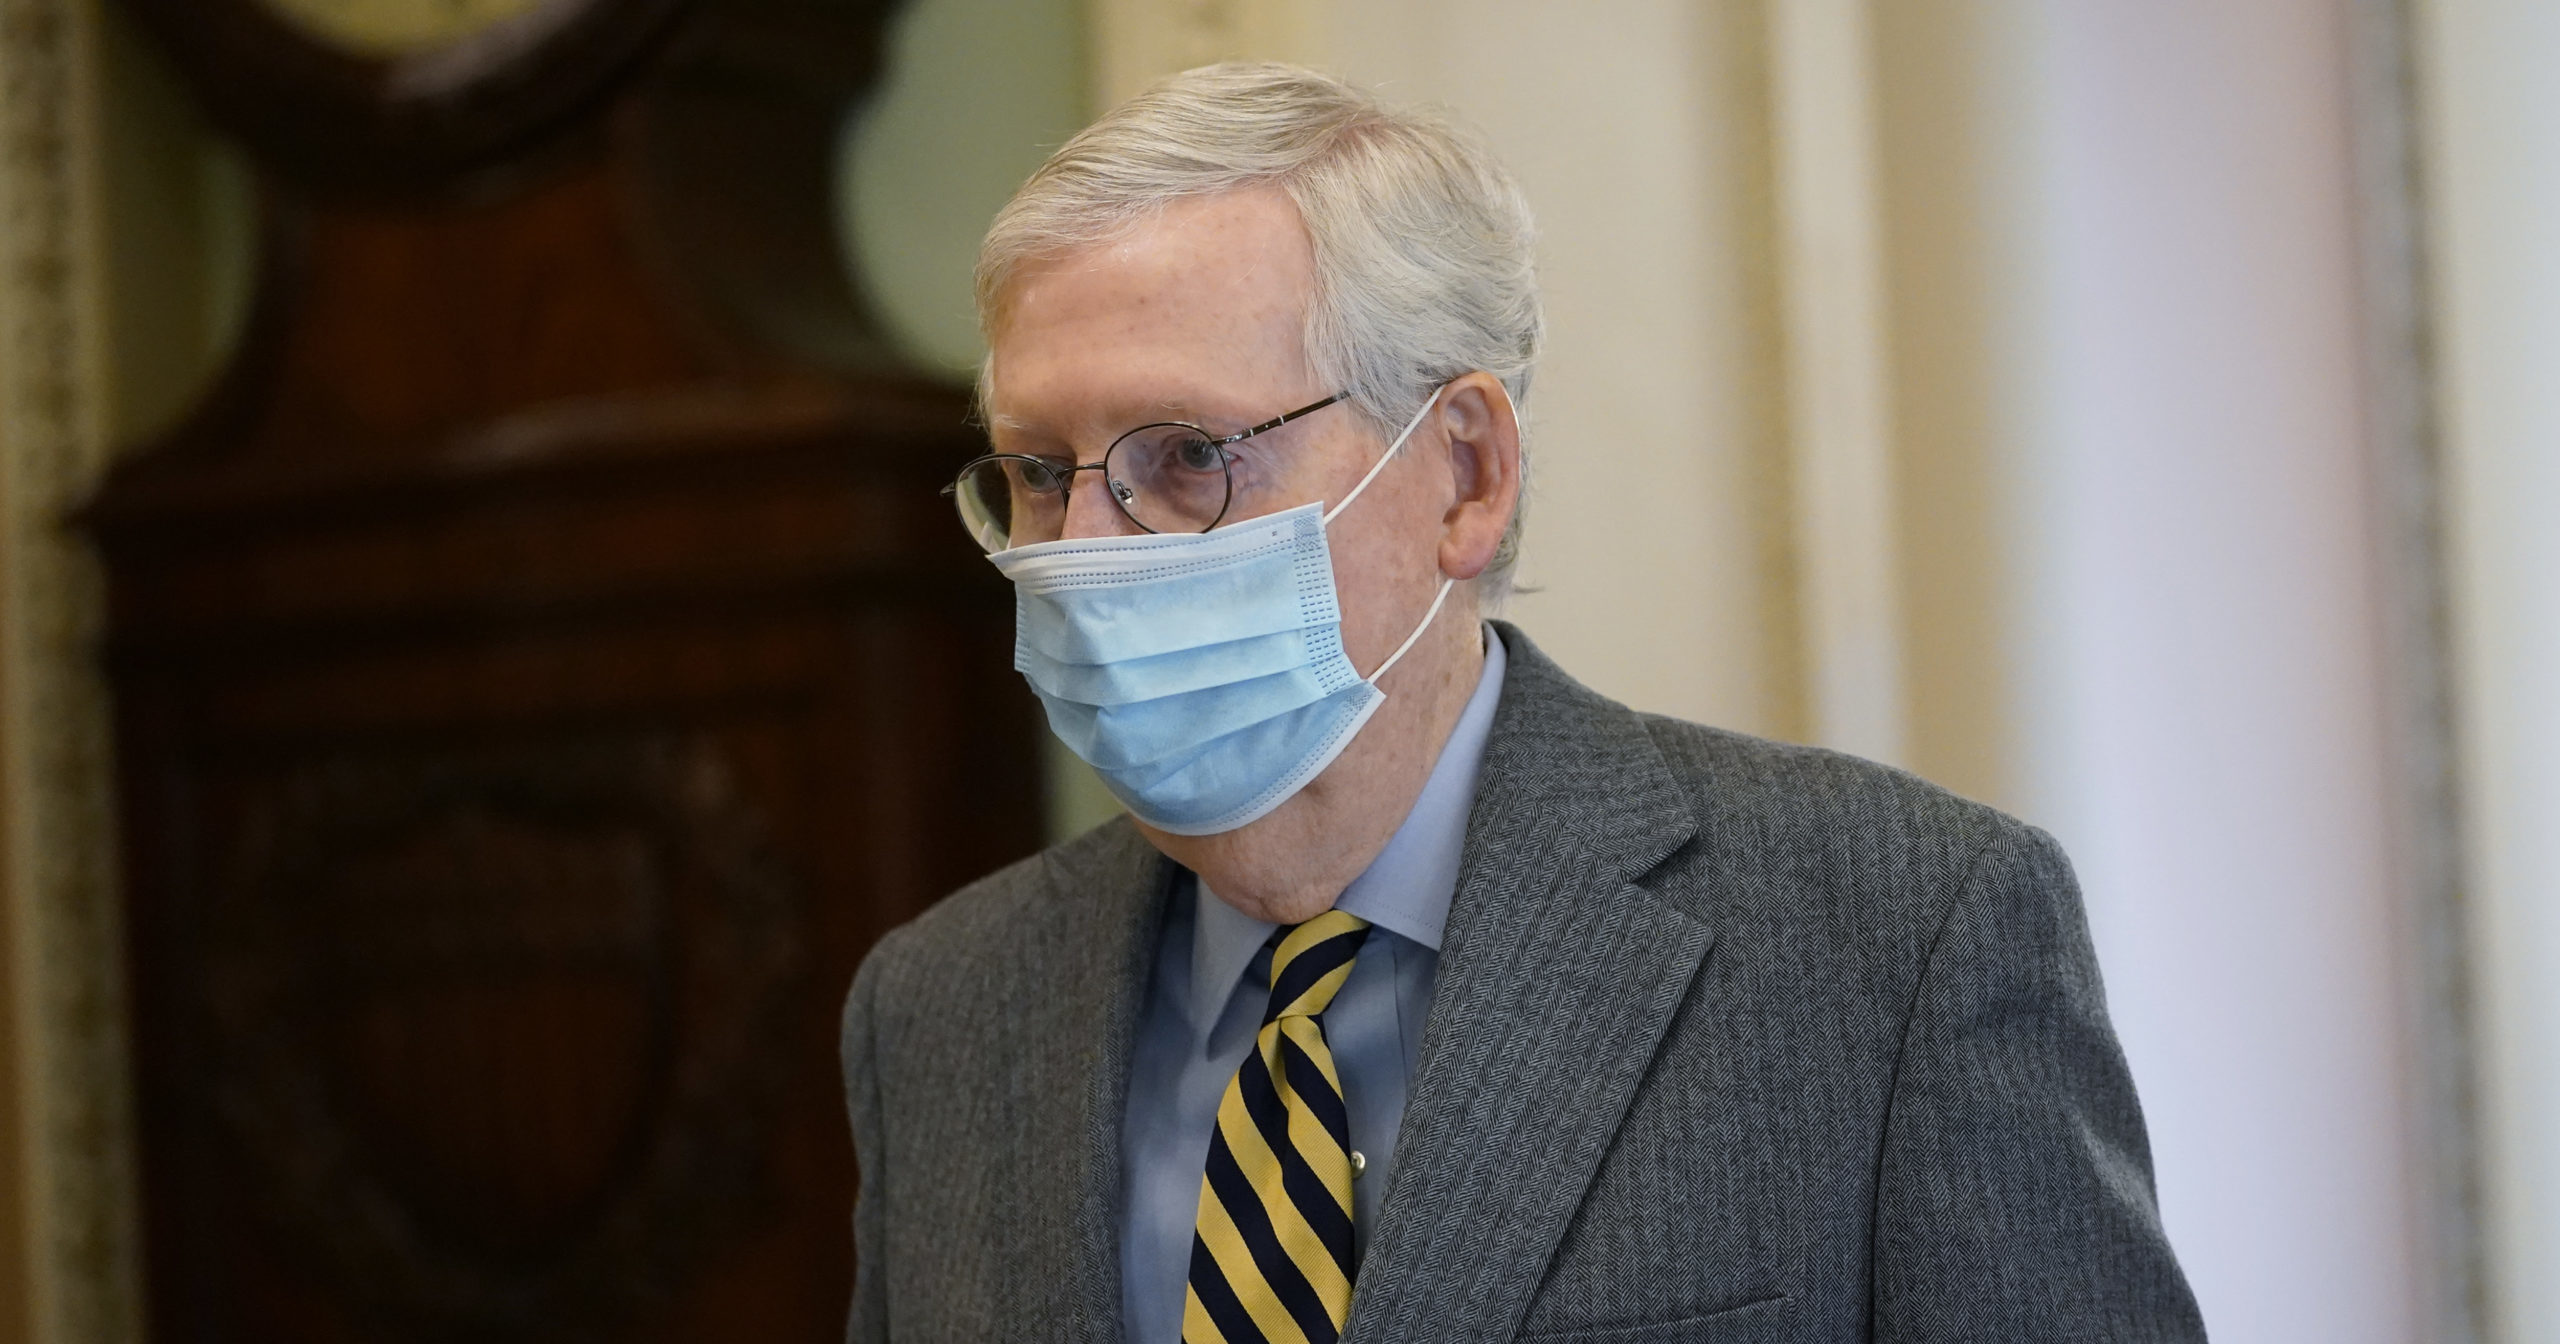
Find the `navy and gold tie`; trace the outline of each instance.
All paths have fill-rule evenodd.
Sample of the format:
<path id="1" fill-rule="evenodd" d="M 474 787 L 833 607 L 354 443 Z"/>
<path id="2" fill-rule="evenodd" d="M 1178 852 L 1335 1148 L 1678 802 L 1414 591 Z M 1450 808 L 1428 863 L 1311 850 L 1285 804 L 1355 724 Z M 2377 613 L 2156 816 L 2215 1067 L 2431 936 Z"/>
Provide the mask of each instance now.
<path id="1" fill-rule="evenodd" d="M 1184 1344 L 1334 1344 L 1348 1315 L 1354 1274 L 1351 1188 L 1354 1171 L 1342 1090 L 1320 1018 L 1343 984 L 1370 925 L 1357 917 L 1335 909 L 1281 932 L 1272 956 L 1270 1001 L 1255 1047 L 1225 1091 L 1211 1139 L 1190 1262 L 1183 1334 Z"/>

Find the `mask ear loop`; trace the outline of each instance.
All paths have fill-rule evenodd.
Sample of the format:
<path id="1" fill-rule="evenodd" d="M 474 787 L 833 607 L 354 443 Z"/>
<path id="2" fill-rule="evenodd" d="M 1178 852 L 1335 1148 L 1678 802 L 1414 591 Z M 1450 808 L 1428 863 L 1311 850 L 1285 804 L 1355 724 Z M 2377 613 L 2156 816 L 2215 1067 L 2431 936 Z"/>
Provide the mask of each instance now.
<path id="1" fill-rule="evenodd" d="M 1324 513 L 1320 521 L 1328 523 L 1360 496 L 1383 469 L 1436 404 L 1441 389 L 1435 389 L 1432 395 L 1398 435 L 1368 472 L 1343 501 Z"/>
<path id="2" fill-rule="evenodd" d="M 1382 677 L 1409 651 L 1435 620 L 1454 584 L 1455 579 L 1445 578 L 1426 614 L 1401 645 L 1374 671 L 1364 679 L 1373 684 Z"/>
<path id="3" fill-rule="evenodd" d="M 1363 492 L 1436 404 L 1444 383 L 1408 423 L 1377 462 L 1342 502 L 1321 516 L 1327 524 Z M 1444 578 L 1432 604 L 1422 619 L 1398 648 L 1365 679 L 1372 684 L 1382 677 L 1409 651 L 1435 620 L 1455 582 L 1454 578 Z M 1497 381 L 1509 401 L 1508 388 Z"/>

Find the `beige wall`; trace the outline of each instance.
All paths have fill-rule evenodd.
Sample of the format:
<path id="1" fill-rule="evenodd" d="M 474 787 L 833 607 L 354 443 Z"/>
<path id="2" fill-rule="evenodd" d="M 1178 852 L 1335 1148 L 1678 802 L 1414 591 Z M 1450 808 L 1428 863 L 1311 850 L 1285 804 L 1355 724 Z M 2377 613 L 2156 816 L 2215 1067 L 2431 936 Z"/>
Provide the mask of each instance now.
<path id="1" fill-rule="evenodd" d="M 1770 154 L 1758 15 L 1752 6 L 1641 0 L 1593 9 L 1528 0 L 1417 0 L 1403 4 L 1340 3 L 1328 10 L 1333 69 L 1398 96 L 1447 104 L 1483 130 L 1520 178 L 1538 216 L 1551 343 L 1532 396 L 1529 522 L 1513 618 L 1600 690 L 1644 708 L 1784 736 L 1805 731 L 1805 706 L 1786 578 L 1793 567 L 1775 320 Z"/>

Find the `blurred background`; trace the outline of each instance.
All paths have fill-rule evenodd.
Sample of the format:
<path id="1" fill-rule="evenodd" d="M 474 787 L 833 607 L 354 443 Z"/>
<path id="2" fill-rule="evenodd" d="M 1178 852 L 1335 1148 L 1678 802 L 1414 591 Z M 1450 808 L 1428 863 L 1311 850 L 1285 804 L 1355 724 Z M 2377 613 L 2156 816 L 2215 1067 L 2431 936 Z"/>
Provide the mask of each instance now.
<path id="1" fill-rule="evenodd" d="M 969 264 L 983 224 L 1049 147 L 1158 74 L 1230 55 L 1299 59 L 1472 120 L 1518 172 L 1539 214 L 1553 344 L 1533 397 L 1531 525 L 1513 617 L 1578 676 L 1639 707 L 1883 758 L 2053 829 L 2078 862 L 2112 1007 L 2149 1114 L 2165 1218 L 2218 1340 L 2560 1342 L 2560 278 L 2560 5 L 2497 0 L 0 0 L 0 1341 L 835 1338 L 842 1329 L 853 1175 L 834 1073 L 834 1009 L 864 947 L 955 884 L 1107 815 L 1108 801 L 1051 749 L 1009 668 L 1010 600 L 933 492 L 971 449 Z"/>

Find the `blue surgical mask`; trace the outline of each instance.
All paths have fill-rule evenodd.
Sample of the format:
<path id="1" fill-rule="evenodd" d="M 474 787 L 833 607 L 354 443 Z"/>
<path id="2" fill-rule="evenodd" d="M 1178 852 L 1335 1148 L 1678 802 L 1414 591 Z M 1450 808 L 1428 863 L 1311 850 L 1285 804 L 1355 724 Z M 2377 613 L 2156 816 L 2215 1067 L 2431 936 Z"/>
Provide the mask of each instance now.
<path id="1" fill-rule="evenodd" d="M 1017 587 L 1017 665 L 1045 706 L 1050 726 L 1136 817 L 1169 834 L 1202 835 L 1236 829 L 1269 813 L 1329 766 L 1386 698 L 1376 683 L 1426 631 L 1449 594 L 1449 579 L 1402 646 L 1364 678 L 1344 651 L 1326 525 L 1360 495 L 1437 402 L 1434 395 L 1339 506 L 1328 512 L 1317 502 L 1202 533 L 1064 539 L 1005 550 L 989 557 Z"/>

